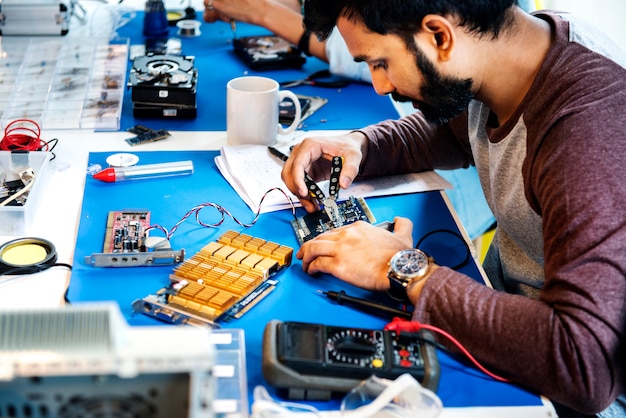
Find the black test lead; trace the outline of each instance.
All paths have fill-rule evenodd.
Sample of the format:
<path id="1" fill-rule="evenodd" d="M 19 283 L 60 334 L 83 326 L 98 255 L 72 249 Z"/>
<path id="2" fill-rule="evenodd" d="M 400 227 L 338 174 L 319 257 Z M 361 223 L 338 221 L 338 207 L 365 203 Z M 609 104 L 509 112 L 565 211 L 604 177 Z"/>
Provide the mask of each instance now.
<path id="1" fill-rule="evenodd" d="M 411 319 L 413 313 L 380 303 L 347 295 L 343 290 L 339 292 L 331 291 L 317 291 L 325 295 L 329 299 L 335 301 L 340 305 L 344 304 L 366 312 L 372 313 L 386 318 L 391 317 L 398 317 L 406 319 Z"/>

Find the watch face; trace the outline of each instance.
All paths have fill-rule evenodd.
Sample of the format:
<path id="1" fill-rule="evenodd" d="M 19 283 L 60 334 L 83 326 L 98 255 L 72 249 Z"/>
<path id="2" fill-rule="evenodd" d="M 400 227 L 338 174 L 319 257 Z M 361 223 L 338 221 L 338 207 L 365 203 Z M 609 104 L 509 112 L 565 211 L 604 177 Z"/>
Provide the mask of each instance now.
<path id="1" fill-rule="evenodd" d="M 424 274 L 429 264 L 428 256 L 423 251 L 415 249 L 410 249 L 399 252 L 392 258 L 390 267 L 395 274 L 401 278 L 409 281 L 411 278 L 418 277 Z"/>

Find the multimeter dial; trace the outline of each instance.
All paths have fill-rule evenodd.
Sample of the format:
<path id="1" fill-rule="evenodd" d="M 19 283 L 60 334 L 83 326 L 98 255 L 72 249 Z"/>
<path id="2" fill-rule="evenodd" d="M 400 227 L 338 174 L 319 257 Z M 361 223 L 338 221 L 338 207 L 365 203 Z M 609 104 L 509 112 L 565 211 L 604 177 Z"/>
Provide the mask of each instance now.
<path id="1" fill-rule="evenodd" d="M 381 367 L 384 362 L 383 337 L 381 332 L 375 331 L 345 328 L 337 329 L 329 327 L 327 337 L 327 361 L 329 362 L 362 367 Z"/>

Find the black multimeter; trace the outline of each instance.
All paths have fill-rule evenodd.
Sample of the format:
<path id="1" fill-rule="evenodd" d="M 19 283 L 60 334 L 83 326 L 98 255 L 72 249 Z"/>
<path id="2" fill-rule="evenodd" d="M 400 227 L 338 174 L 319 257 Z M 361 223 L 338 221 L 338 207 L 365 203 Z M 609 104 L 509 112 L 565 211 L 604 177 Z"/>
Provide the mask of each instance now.
<path id="1" fill-rule="evenodd" d="M 284 392 L 287 398 L 302 400 L 327 400 L 336 394 L 344 394 L 372 375 L 385 378 L 394 379 L 404 373 L 410 373 L 423 386 L 434 391 L 438 388 L 440 369 L 432 335 L 424 330 L 414 333 L 333 326 L 300 322 L 282 322 L 274 319 L 268 323 L 264 331 L 263 344 L 263 375 L 269 384 Z"/>

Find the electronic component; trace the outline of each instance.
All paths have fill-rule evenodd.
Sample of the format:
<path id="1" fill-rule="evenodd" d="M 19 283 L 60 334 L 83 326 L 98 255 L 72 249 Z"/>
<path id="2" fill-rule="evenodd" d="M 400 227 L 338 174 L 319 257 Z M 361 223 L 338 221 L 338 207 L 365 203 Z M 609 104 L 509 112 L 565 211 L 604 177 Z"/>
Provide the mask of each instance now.
<path id="1" fill-rule="evenodd" d="M 220 381 L 212 372 L 218 362 L 216 346 L 212 342 L 212 331 L 193 327 L 149 326 L 128 326 L 116 304 L 112 303 L 69 304 L 61 308 L 46 308 L 11 310 L 0 310 L 0 329 L 11 337 L 0 339 L 0 416 L 63 417 L 120 417 L 155 418 L 176 417 L 217 418 L 216 386 Z"/>
<path id="2" fill-rule="evenodd" d="M 183 119 L 194 119 L 197 115 L 197 106 L 177 105 L 155 105 L 135 103 L 133 106 L 133 115 L 137 118 L 160 118 Z"/>
<path id="3" fill-rule="evenodd" d="M 53 171 L 50 166 L 52 153 L 43 151 L 31 152 L 19 152 L 0 151 L 0 235 L 12 235 L 29 236 L 28 228 L 35 218 L 38 210 L 47 210 L 43 202 L 43 195 L 48 189 L 48 185 L 53 175 Z M 6 183 L 8 182 L 9 190 Z"/>
<path id="4" fill-rule="evenodd" d="M 162 129 L 156 130 L 140 125 L 136 125 L 128 129 L 129 132 L 136 134 L 135 137 L 124 139 L 128 144 L 132 146 L 140 145 L 145 143 L 154 142 L 171 136 L 168 130 Z"/>
<path id="5" fill-rule="evenodd" d="M 301 122 L 303 122 L 328 102 L 328 99 L 318 96 L 310 96 L 299 94 L 297 96 L 301 105 L 301 114 L 302 112 Z M 287 99 L 280 102 L 279 107 L 279 122 L 282 124 L 287 125 L 291 124 L 295 115 L 295 107 L 292 101 Z"/>
<path id="6" fill-rule="evenodd" d="M 135 117 L 195 118 L 197 113 L 196 91 L 198 72 L 194 65 L 194 56 L 157 55 L 149 54 L 137 57 L 133 60 L 133 64 L 129 77 L 129 85 L 132 89 L 131 98 L 133 102 L 133 113 Z"/>
<path id="7" fill-rule="evenodd" d="M 340 188 L 339 179 L 343 163 L 343 158 L 339 156 L 333 156 L 331 162 L 331 168 L 329 180 L 329 193 L 327 197 L 306 171 L 304 175 L 304 181 L 311 197 L 316 199 L 322 210 L 307 214 L 292 220 L 291 224 L 300 245 L 329 230 L 353 223 L 360 220 L 374 224 L 376 219 L 363 198 L 356 198 L 352 196 L 347 200 L 342 202 L 337 202 Z M 286 157 L 277 150 L 270 147 L 270 151 L 284 161 Z"/>
<path id="8" fill-rule="evenodd" d="M 127 129 L 127 131 L 134 134 L 139 135 L 155 131 L 154 129 L 147 127 L 146 126 L 137 124 Z"/>
<path id="9" fill-rule="evenodd" d="M 150 225 L 150 211 L 113 211 L 108 214 L 104 241 L 103 252 L 84 257 L 86 264 L 95 267 L 128 267 L 151 266 L 160 266 L 176 264 L 184 260 L 184 250 L 172 250 L 167 239 L 155 238 L 149 242 L 148 229 Z"/>
<path id="10" fill-rule="evenodd" d="M 290 125 L 293 121 L 295 117 L 296 113 L 295 104 L 288 97 L 279 102 L 279 123 L 286 125 Z M 304 115 L 308 112 L 311 106 L 311 99 L 303 96 L 298 96 L 298 100 L 300 104 L 301 110 L 301 114 Z"/>
<path id="11" fill-rule="evenodd" d="M 142 251 L 146 251 L 145 242 L 146 234 L 146 230 L 150 225 L 150 211 L 113 211 L 108 213 L 103 251 L 105 253 L 125 253 Z"/>
<path id="12" fill-rule="evenodd" d="M 233 45 L 236 55 L 250 68 L 256 70 L 263 70 L 287 68 L 299 68 L 306 62 L 306 58 L 304 57 L 299 49 L 282 38 L 275 35 L 266 35 L 264 36 L 252 36 L 238 37 L 233 40 Z"/>
<path id="13" fill-rule="evenodd" d="M 185 252 L 182 248 L 181 250 L 163 250 L 152 252 L 139 252 L 122 254 L 110 253 L 96 253 L 85 257 L 85 263 L 93 267 L 138 267 L 163 266 L 177 264 L 183 261 L 185 256 Z"/>
<path id="14" fill-rule="evenodd" d="M 376 220 L 373 214 L 363 198 L 356 198 L 352 196 L 347 200 L 336 204 L 338 215 L 337 220 L 332 220 L 327 212 L 322 210 L 307 214 L 291 221 L 291 225 L 295 232 L 297 239 L 301 246 L 305 242 L 314 238 L 327 231 L 343 225 L 347 225 L 362 220 L 374 224 Z"/>
<path id="15" fill-rule="evenodd" d="M 282 245 L 233 231 L 227 231 L 216 241 L 211 242 L 176 268 L 170 276 L 170 287 L 160 289 L 157 293 L 133 302 L 133 310 L 167 322 L 177 324 L 186 323 L 215 325 L 216 320 L 228 317 L 235 318 L 240 317 L 274 289 L 277 283 L 272 277 L 291 264 L 293 249 Z"/>
<path id="16" fill-rule="evenodd" d="M 0 185 L 0 206 L 22 206 L 25 204 L 28 193 L 32 187 L 35 179 L 35 174 L 32 168 L 28 168 L 19 172 L 19 178 L 14 180 L 5 180 L 3 185 Z"/>
<path id="17" fill-rule="evenodd" d="M 373 374 L 379 377 L 393 379 L 408 372 L 425 387 L 434 391 L 439 385 L 440 368 L 435 348 L 430 342 L 434 342 L 432 335 L 425 331 L 414 333 L 400 333 L 393 331 L 334 326 L 299 322 L 284 322 L 273 320 L 265 328 L 263 339 L 263 348 L 262 371 L 267 382 L 278 389 L 285 391 L 288 399 L 326 400 L 336 393 L 346 393 Z"/>

